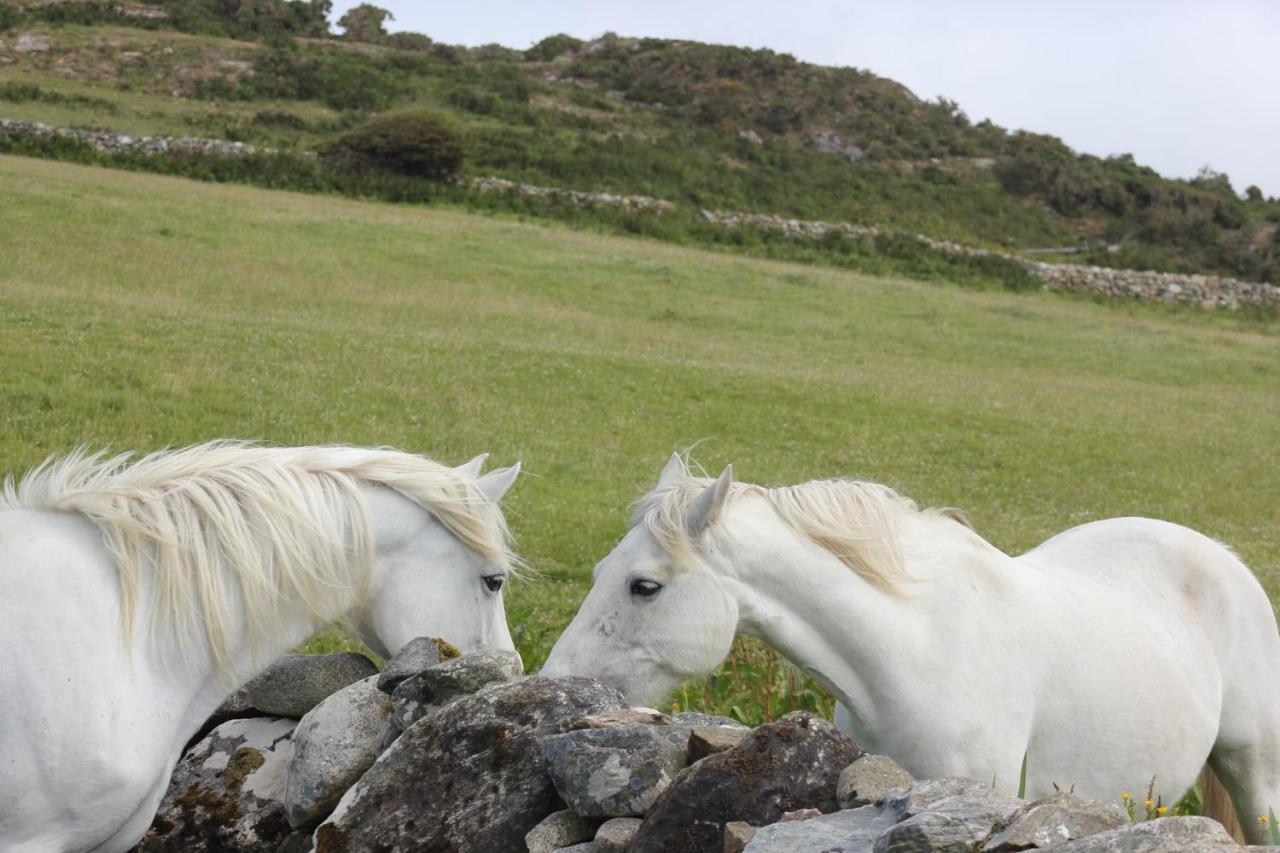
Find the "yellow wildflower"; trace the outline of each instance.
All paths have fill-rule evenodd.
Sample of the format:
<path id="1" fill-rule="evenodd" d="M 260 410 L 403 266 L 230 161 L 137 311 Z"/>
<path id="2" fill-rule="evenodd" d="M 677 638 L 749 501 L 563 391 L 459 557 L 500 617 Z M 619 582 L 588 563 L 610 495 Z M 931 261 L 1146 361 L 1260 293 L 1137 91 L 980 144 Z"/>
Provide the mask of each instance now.
<path id="1" fill-rule="evenodd" d="M 1144 804 L 1147 808 L 1151 808 L 1154 804 L 1154 801 L 1150 799 L 1145 799 Z"/>
<path id="2" fill-rule="evenodd" d="M 1156 809 L 1157 814 L 1162 815 L 1166 814 L 1168 811 L 1168 807 L 1161 806 Z"/>
<path id="3" fill-rule="evenodd" d="M 1261 825 L 1265 826 L 1269 824 L 1270 820 L 1269 816 L 1264 815 L 1258 817 L 1258 821 Z"/>
<path id="4" fill-rule="evenodd" d="M 1127 801 L 1132 798 L 1131 797 L 1129 793 L 1125 792 L 1121 795 L 1123 800 Z"/>

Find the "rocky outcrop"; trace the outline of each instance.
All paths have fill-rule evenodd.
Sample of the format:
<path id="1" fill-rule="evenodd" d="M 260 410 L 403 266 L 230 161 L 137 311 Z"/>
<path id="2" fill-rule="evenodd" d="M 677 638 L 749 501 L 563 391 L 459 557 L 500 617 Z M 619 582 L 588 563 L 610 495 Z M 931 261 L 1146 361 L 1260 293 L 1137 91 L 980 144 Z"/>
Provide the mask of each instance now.
<path id="1" fill-rule="evenodd" d="M 353 652 L 323 655 L 293 654 L 282 657 L 263 672 L 245 684 L 242 690 L 249 705 L 262 713 L 279 716 L 300 718 L 337 691 L 353 683 L 377 674 L 377 668 L 366 656 Z"/>
<path id="2" fill-rule="evenodd" d="M 632 843 L 632 853 L 673 850 L 721 852 L 725 824 L 735 819 L 760 825 L 776 822 L 785 812 L 803 808 L 816 808 L 823 812 L 837 811 L 836 786 L 840 771 L 863 753 L 852 741 L 828 723 L 805 712 L 797 712 L 757 728 L 739 747 L 704 758 L 681 773 L 650 809 Z"/>
<path id="3" fill-rule="evenodd" d="M 626 726 L 579 730 L 543 738 L 541 748 L 547 770 L 560 796 L 573 811 L 583 816 L 616 817 L 641 816 L 687 764 L 690 733 L 687 728 L 639 724 Z"/>
<path id="4" fill-rule="evenodd" d="M 564 721 L 624 707 L 618 692 L 588 678 L 553 679 L 533 677 L 510 683 L 493 685 L 439 709 L 410 726 L 345 796 L 329 820 L 318 828 L 315 836 L 317 853 L 346 853 L 359 850 L 421 850 L 482 851 L 523 849 L 526 835 L 557 807 L 555 788 L 546 773 L 539 743 L 542 736 L 556 732 Z"/>
<path id="5" fill-rule="evenodd" d="M 177 766 L 152 825 L 138 846 L 139 853 L 272 853 L 291 831 L 285 812 L 284 799 L 287 768 L 294 749 L 290 737 L 296 722 L 287 718 L 256 718 L 225 722 L 185 754 Z"/>

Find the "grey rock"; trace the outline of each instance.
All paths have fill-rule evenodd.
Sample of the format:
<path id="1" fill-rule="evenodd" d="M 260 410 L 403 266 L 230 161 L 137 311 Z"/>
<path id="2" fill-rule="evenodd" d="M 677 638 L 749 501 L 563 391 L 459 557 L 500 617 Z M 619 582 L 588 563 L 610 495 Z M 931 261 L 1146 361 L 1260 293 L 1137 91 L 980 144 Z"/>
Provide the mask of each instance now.
<path id="1" fill-rule="evenodd" d="M 14 45 L 14 50 L 18 52 L 44 52 L 49 50 L 51 46 L 48 36 L 36 33 L 24 33 L 18 35 Z"/>
<path id="2" fill-rule="evenodd" d="M 991 838 L 982 848 L 985 853 L 1000 853 L 1047 847 L 1123 827 L 1130 823 L 1127 813 L 1120 805 L 1081 798 L 1065 793 L 1060 793 L 1032 803 L 1015 816 L 1009 826 Z"/>
<path id="3" fill-rule="evenodd" d="M 894 825 L 877 838 L 873 849 L 875 853 L 968 853 L 1025 806 L 1025 802 L 1016 797 L 999 793 L 986 788 L 980 788 L 934 802 L 921 812 Z"/>
<path id="4" fill-rule="evenodd" d="M 413 724 L 344 796 L 330 818 L 315 833 L 317 853 L 346 853 L 358 850 L 449 850 L 458 853 L 523 849 L 526 834 L 558 806 L 554 785 L 545 773 L 539 742 L 542 736 L 556 732 L 562 721 L 625 706 L 618 692 L 589 678 L 531 678 L 490 686 L 450 704 Z"/>
<path id="5" fill-rule="evenodd" d="M 842 771 L 837 785 L 837 799 L 842 809 L 850 809 L 873 803 L 886 793 L 896 788 L 908 788 L 914 779 L 889 757 L 880 755 L 867 755 L 854 762 Z"/>
<path id="6" fill-rule="evenodd" d="M 1131 824 L 1089 837 L 1075 840 L 1050 848 L 1056 853 L 1176 853 L 1214 853 L 1240 849 L 1221 824 L 1209 817 L 1169 817 Z"/>
<path id="7" fill-rule="evenodd" d="M 697 712 L 686 711 L 673 714 L 671 720 L 673 725 L 682 725 L 690 728 L 708 726 L 724 726 L 743 729 L 748 729 L 749 727 L 738 721 L 728 717 Z"/>
<path id="8" fill-rule="evenodd" d="M 570 809 L 583 816 L 621 817 L 642 815 L 687 763 L 689 735 L 686 728 L 635 724 L 607 728 L 578 730 L 543 738 L 541 746 L 547 770 L 558 792 Z"/>
<path id="9" fill-rule="evenodd" d="M 227 721 L 185 754 L 176 767 L 152 825 L 137 847 L 139 853 L 257 853 L 275 850 L 290 833 L 283 800 L 286 771 L 292 752 L 290 736 L 296 722 L 276 717 Z"/>
<path id="10" fill-rule="evenodd" d="M 851 740 L 827 722 L 805 712 L 796 712 L 754 729 L 738 747 L 705 758 L 683 770 L 650 809 L 633 842 L 632 853 L 673 850 L 720 853 L 724 846 L 724 825 L 736 819 L 758 825 L 776 822 L 785 812 L 803 808 L 817 808 L 825 813 L 836 811 L 836 781 L 841 770 L 863 753 Z"/>
<path id="11" fill-rule="evenodd" d="M 579 816 L 568 810 L 552 812 L 525 835 L 525 843 L 529 853 L 548 853 L 567 846 L 593 840 L 599 821 Z"/>
<path id="12" fill-rule="evenodd" d="M 418 674 L 448 658 L 457 656 L 456 650 L 438 638 L 428 637 L 419 637 L 406 644 L 390 659 L 377 681 L 377 688 L 384 693 L 391 694 L 399 684 L 408 678 Z"/>
<path id="13" fill-rule="evenodd" d="M 946 777 L 941 779 L 916 781 L 906 788 L 893 789 L 881 797 L 877 802 L 891 809 L 902 820 L 912 817 L 938 802 L 951 797 L 976 791 L 990 791 L 989 786 L 975 780 L 958 777 Z"/>
<path id="14" fill-rule="evenodd" d="M 865 806 L 857 809 L 845 810 L 799 822 L 780 822 L 759 828 L 745 848 L 746 853 L 869 853 L 876 839 L 894 824 L 896 816 L 892 811 L 874 806 Z"/>
<path id="15" fill-rule="evenodd" d="M 251 706 L 265 713 L 277 716 L 300 718 L 326 698 L 349 684 L 377 674 L 377 667 L 365 656 L 352 652 L 318 655 L 293 654 L 284 656 L 246 684 L 243 688 Z"/>
<path id="16" fill-rule="evenodd" d="M 592 853 L 593 843 L 589 841 L 572 845 L 567 847 L 557 848 L 553 853 Z"/>
<path id="17" fill-rule="evenodd" d="M 642 821 L 638 818 L 624 817 L 616 817 L 608 820 L 600 826 L 593 840 L 592 853 L 627 853 L 631 843 Z"/>
<path id="18" fill-rule="evenodd" d="M 670 716 L 655 709 L 642 707 L 634 707 L 587 716 L 570 724 L 567 730 L 574 730 L 615 727 L 639 724 L 660 725 L 668 725 L 673 722 Z"/>
<path id="19" fill-rule="evenodd" d="M 520 675 L 523 667 L 517 653 L 504 650 L 485 650 L 442 661 L 401 682 L 393 691 L 392 723 L 402 731 L 429 712 L 461 696 L 472 694 L 488 684 L 505 681 Z"/>
<path id="20" fill-rule="evenodd" d="M 329 814 L 349 787 L 356 782 L 377 758 L 380 732 L 390 712 L 390 700 L 376 687 L 377 677 L 371 676 L 347 686 L 325 699 L 302 718 L 293 734 L 294 752 L 289 764 L 285 797 L 286 812 L 291 826 L 297 829 L 313 827 Z"/>
<path id="21" fill-rule="evenodd" d="M 276 850 L 275 853 L 312 853 L 314 848 L 310 832 L 295 831 L 287 837 Z"/>
<path id="22" fill-rule="evenodd" d="M 785 813 L 779 818 L 779 823 L 792 822 L 803 822 L 821 816 L 822 812 L 816 809 L 809 808 L 790 811 Z"/>
<path id="23" fill-rule="evenodd" d="M 688 745 L 688 760 L 690 764 L 709 755 L 725 751 L 739 745 L 749 732 L 749 729 L 724 726 L 701 726 L 691 729 Z"/>

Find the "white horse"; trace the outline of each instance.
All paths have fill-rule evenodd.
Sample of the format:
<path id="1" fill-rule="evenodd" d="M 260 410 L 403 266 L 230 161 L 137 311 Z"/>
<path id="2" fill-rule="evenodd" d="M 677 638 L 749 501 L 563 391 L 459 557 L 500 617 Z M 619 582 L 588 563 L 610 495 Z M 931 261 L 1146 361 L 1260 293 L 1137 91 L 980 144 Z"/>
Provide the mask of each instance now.
<path id="1" fill-rule="evenodd" d="M 185 743 L 231 690 L 324 625 L 349 615 L 364 641 L 379 654 L 390 655 L 417 635 L 442 635 L 463 648 L 514 648 L 505 621 L 501 590 L 515 561 L 498 502 L 517 478 L 519 465 L 478 476 L 484 456 L 455 469 L 403 452 L 345 447 L 265 448 L 230 442 L 217 442 L 131 460 L 76 453 L 40 466 L 17 483 L 7 479 L 0 500 L 0 850 L 10 853 L 128 850 L 144 835 Z"/>
<path id="2" fill-rule="evenodd" d="M 594 585 L 541 672 L 592 675 L 617 687 L 635 705 L 658 702 L 683 680 L 704 675 L 722 663 L 737 632 L 759 637 L 824 685 L 838 700 L 836 723 L 867 749 L 892 756 L 917 777 L 968 776 L 1015 794 L 1025 757 L 1027 795 L 1046 796 L 1055 786 L 1113 802 L 1124 792 L 1145 793 L 1152 779 L 1168 804 L 1191 786 L 1206 760 L 1226 784 L 1248 834 L 1260 843 L 1259 817 L 1280 806 L 1280 639 L 1273 609 L 1255 577 L 1227 548 L 1185 527 L 1136 517 L 1095 522 L 1062 533 L 1027 554 L 1012 559 L 976 534 L 955 510 L 924 510 L 879 484 L 824 480 L 773 489 L 733 482 L 730 467 L 716 481 L 693 477 L 678 455 L 664 469 L 656 489 L 639 501 L 631 530 L 594 571 Z"/>

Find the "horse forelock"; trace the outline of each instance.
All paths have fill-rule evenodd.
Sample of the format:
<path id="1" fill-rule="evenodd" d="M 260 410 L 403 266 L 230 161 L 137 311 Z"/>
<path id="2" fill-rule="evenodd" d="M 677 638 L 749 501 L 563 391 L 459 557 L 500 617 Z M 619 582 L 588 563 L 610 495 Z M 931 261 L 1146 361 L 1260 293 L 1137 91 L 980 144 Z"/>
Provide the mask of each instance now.
<path id="1" fill-rule="evenodd" d="M 237 441 L 217 441 L 176 450 L 162 450 L 139 458 L 78 450 L 59 458 L 51 457 L 18 480 L 8 477 L 0 494 L 0 509 L 32 509 L 82 513 L 98 527 L 118 570 L 122 599 L 122 621 L 128 638 L 134 625 L 143 568 L 151 567 L 155 588 L 148 614 L 153 646 L 164 638 L 184 648 L 203 635 L 219 669 L 229 671 L 233 608 L 241 607 L 249 642 L 254 646 L 285 628 L 276 617 L 283 601 L 296 601 L 316 618 L 332 618 L 345 602 L 362 600 L 368 591 L 374 556 L 373 526 L 359 487 L 385 485 L 427 510 L 460 541 L 490 561 L 511 568 L 518 566 L 506 522 L 497 504 L 484 495 L 470 476 L 426 458 L 390 449 L 337 446 L 270 448 Z"/>
<path id="2" fill-rule="evenodd" d="M 861 481 L 832 479 L 771 488 L 736 481 L 731 484 L 727 500 L 731 504 L 745 497 L 758 497 L 768 504 L 787 528 L 827 551 L 874 586 L 896 594 L 911 577 L 905 566 L 897 533 L 897 521 L 903 514 L 919 512 L 915 502 L 884 485 Z M 696 497 L 715 481 L 691 473 L 686 462 L 685 477 L 663 484 L 638 500 L 633 507 L 631 526 L 642 525 L 664 550 L 682 563 L 697 553 L 697 543 L 689 533 L 689 513 Z M 961 510 L 948 509 L 926 511 L 970 526 Z"/>

